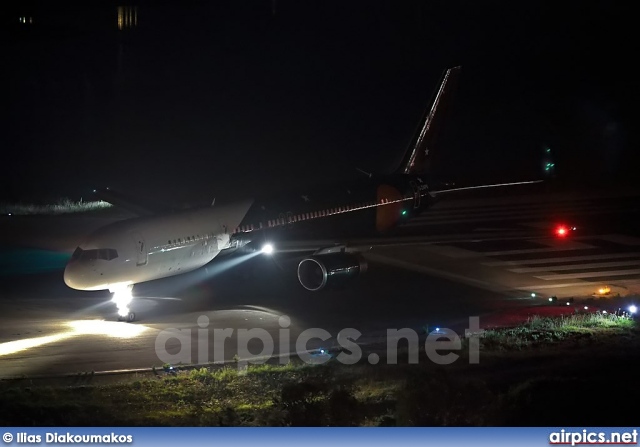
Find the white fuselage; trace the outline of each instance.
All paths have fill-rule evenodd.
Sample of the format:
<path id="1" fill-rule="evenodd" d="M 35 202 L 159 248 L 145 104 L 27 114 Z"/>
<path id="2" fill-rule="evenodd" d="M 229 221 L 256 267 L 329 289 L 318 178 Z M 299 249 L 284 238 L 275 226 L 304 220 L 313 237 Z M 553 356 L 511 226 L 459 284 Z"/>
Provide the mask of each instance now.
<path id="1" fill-rule="evenodd" d="M 196 269 L 208 263 L 224 249 L 229 247 L 231 233 L 240 224 L 251 204 L 250 200 L 227 205 L 182 212 L 167 215 L 136 218 L 114 223 L 99 229 L 90 235 L 78 248 L 65 268 L 64 277 L 65 282 L 69 287 L 80 290 L 116 290 L 121 287 L 183 273 Z"/>

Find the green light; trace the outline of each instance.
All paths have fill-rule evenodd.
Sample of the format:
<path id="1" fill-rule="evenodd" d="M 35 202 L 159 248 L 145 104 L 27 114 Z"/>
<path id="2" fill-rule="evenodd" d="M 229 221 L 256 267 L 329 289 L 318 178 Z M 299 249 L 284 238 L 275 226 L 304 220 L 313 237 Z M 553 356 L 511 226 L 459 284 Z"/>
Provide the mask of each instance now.
<path id="1" fill-rule="evenodd" d="M 550 153 L 551 151 L 550 147 L 549 149 L 548 147 L 546 150 L 547 153 Z"/>
<path id="2" fill-rule="evenodd" d="M 406 210 L 402 210 L 401 214 L 403 215 L 403 216 L 407 214 L 407 211 Z"/>

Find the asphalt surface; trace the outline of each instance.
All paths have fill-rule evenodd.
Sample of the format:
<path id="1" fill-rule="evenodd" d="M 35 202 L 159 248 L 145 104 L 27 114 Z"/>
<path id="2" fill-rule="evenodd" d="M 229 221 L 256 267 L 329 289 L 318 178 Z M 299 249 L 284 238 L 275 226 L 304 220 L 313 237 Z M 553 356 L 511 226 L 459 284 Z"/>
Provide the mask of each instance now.
<path id="1" fill-rule="evenodd" d="M 346 289 L 311 294 L 298 285 L 295 270 L 298 259 L 290 253 L 270 257 L 258 256 L 231 268 L 225 259 L 188 274 L 137 285 L 132 306 L 139 320 L 134 323 L 118 322 L 108 293 L 69 290 L 62 281 L 62 268 L 83 234 L 122 216 L 84 217 L 0 217 L 0 378 L 141 368 L 163 365 L 164 361 L 197 363 L 270 354 L 259 337 L 273 340 L 276 355 L 296 351 L 295 342 L 303 331 L 313 328 L 325 330 L 328 340 L 312 339 L 304 346 L 309 349 L 334 347 L 339 331 L 350 327 L 362 333 L 357 343 L 378 342 L 388 329 L 412 328 L 419 332 L 445 326 L 463 332 L 471 316 L 479 316 L 482 327 L 510 321 L 509 315 L 525 316 L 547 306 L 550 295 L 562 301 L 574 296 L 577 307 L 600 287 L 608 286 L 613 294 L 631 298 L 640 292 L 640 232 L 636 228 L 640 193 L 631 191 L 564 194 L 524 190 L 466 198 L 454 197 L 439 203 L 388 238 L 353 242 L 368 249 L 369 271 Z M 552 230 L 561 223 L 577 229 L 561 239 Z M 607 298 L 595 301 L 598 306 L 606 302 Z"/>

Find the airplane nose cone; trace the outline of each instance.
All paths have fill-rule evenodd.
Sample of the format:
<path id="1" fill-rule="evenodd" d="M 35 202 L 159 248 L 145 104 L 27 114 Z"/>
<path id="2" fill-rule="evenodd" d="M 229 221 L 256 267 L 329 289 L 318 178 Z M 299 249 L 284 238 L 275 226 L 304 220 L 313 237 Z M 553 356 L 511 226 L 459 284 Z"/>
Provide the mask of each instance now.
<path id="1" fill-rule="evenodd" d="M 71 262 L 66 265 L 63 276 L 65 284 L 70 288 L 78 290 L 82 290 L 81 282 L 82 278 L 81 267 L 75 262 Z"/>

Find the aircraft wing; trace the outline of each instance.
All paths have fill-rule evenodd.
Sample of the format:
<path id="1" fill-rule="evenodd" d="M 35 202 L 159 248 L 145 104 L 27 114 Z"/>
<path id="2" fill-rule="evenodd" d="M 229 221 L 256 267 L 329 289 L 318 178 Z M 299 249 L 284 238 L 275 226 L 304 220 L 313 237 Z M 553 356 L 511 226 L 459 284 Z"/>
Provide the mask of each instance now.
<path id="1" fill-rule="evenodd" d="M 440 190 L 428 191 L 432 197 L 436 197 L 440 195 L 451 193 L 483 189 L 499 187 L 532 184 L 543 182 L 543 180 L 535 180 L 531 181 L 526 181 L 506 183 L 483 185 L 473 186 L 456 188 Z"/>

